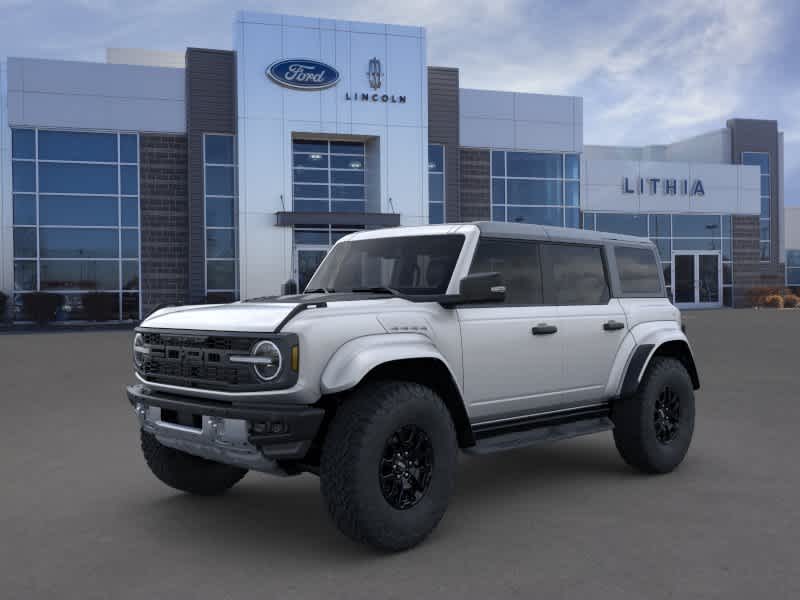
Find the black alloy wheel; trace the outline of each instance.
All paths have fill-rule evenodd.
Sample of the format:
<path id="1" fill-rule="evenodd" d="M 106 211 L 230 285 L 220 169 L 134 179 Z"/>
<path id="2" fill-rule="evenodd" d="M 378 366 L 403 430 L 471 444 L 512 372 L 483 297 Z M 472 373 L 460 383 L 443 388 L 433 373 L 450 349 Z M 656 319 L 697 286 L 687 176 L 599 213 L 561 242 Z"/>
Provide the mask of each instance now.
<path id="1" fill-rule="evenodd" d="M 396 510 L 406 510 L 416 505 L 425 495 L 430 485 L 433 468 L 433 447 L 429 438 L 425 431 L 415 425 L 407 425 L 397 430 L 387 439 L 380 462 L 379 475 L 381 490 L 386 501 Z"/>
<path id="2" fill-rule="evenodd" d="M 654 405 L 654 426 L 657 440 L 663 444 L 668 444 L 675 440 L 678 435 L 680 427 L 680 397 L 670 385 L 664 387 Z"/>

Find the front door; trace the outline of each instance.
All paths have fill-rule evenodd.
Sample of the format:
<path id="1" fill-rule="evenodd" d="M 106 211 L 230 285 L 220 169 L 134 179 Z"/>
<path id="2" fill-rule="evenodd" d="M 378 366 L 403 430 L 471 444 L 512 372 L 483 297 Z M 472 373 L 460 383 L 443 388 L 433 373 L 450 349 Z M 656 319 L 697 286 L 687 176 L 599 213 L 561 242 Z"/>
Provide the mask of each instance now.
<path id="1" fill-rule="evenodd" d="M 718 307 L 722 305 L 722 277 L 719 253 L 674 253 L 672 257 L 672 287 L 675 305 L 682 308 L 693 308 Z"/>

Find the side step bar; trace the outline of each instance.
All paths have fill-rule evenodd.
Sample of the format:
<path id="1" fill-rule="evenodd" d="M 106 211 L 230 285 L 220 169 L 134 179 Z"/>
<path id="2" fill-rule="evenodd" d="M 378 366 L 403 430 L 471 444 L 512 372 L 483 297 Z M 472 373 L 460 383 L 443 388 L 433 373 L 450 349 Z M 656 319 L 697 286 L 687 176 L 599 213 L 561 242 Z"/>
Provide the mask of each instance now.
<path id="1" fill-rule="evenodd" d="M 473 454 L 485 454 L 512 449 L 606 431 L 613 428 L 608 402 L 595 405 L 532 415 L 502 421 L 476 424 L 473 428 L 477 444 L 464 450 Z"/>

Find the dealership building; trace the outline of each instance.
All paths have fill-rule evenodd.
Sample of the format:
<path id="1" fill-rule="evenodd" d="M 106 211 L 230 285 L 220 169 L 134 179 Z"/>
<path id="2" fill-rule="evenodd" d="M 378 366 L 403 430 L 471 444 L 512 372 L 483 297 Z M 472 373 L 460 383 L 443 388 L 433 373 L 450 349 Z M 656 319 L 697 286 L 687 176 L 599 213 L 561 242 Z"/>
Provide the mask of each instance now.
<path id="1" fill-rule="evenodd" d="M 349 232 L 365 228 L 487 220 L 537 223 L 647 236 L 657 243 L 670 295 L 679 307 L 747 306 L 751 287 L 784 285 L 787 276 L 800 286 L 800 251 L 786 246 L 788 222 L 800 223 L 783 205 L 783 136 L 775 121 L 732 119 L 714 131 L 669 144 L 640 147 L 589 146 L 583 144 L 583 99 L 576 97 L 460 88 L 458 68 L 427 66 L 425 28 L 242 12 L 234 20 L 232 50 L 188 48 L 185 53 L 108 49 L 106 63 L 7 58 L 0 69 L 0 292 L 8 293 L 14 317 L 24 321 L 24 294 L 43 290 L 61 295 L 58 320 L 87 320 L 86 299 L 102 294 L 120 320 L 137 320 L 160 304 L 214 302 L 277 294 L 292 280 L 302 288 L 333 242 Z"/>

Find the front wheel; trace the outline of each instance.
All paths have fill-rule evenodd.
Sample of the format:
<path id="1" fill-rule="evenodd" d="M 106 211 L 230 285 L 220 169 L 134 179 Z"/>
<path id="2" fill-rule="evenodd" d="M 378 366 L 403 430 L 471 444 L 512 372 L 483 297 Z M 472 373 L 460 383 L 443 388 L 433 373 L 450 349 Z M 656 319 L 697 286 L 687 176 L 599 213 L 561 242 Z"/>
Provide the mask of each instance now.
<path id="1" fill-rule="evenodd" d="M 695 416 L 695 404 L 692 383 L 689 375 L 682 363 L 675 359 L 664 357 L 653 357 L 636 393 L 620 400 L 613 406 L 612 417 L 615 425 L 614 440 L 619 453 L 628 464 L 641 471 L 648 473 L 666 473 L 672 471 L 683 461 L 692 439 Z"/>
<path id="2" fill-rule="evenodd" d="M 323 445 L 320 468 L 321 490 L 331 516 L 339 529 L 350 538 L 383 550 L 400 551 L 416 545 L 427 537 L 443 517 L 454 485 L 457 448 L 456 435 L 449 412 L 438 395 L 429 388 L 415 383 L 391 381 L 369 383 L 355 390 L 344 402 L 332 420 Z"/>

